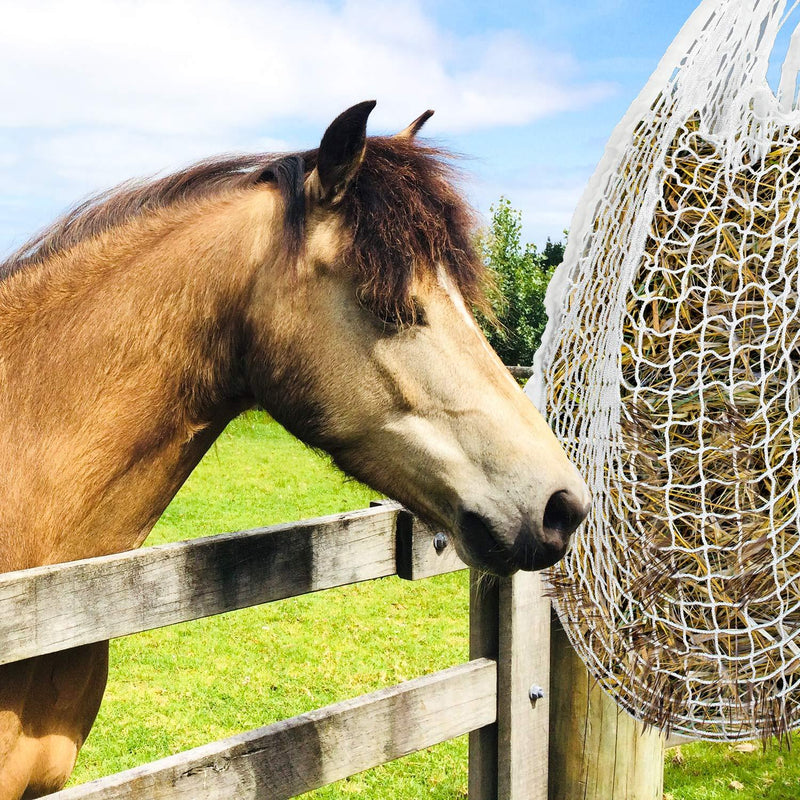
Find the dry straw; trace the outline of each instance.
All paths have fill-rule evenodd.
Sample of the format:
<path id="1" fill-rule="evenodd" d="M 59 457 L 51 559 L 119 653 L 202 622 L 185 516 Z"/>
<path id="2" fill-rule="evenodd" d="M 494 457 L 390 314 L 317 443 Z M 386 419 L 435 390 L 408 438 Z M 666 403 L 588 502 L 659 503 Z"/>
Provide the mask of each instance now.
<path id="1" fill-rule="evenodd" d="M 571 564 L 551 574 L 560 607 L 603 683 L 628 709 L 651 724 L 697 733 L 697 718 L 706 718 L 701 732 L 712 737 L 784 735 L 800 718 L 800 648 L 794 639 L 800 627 L 800 539 L 798 535 L 798 477 L 800 333 L 798 310 L 798 177 L 800 173 L 800 135 L 792 129 L 777 130 L 764 156 L 729 169 L 715 143 L 701 134 L 698 113 L 679 127 L 665 154 L 660 190 L 641 258 L 624 301 L 621 350 L 618 354 L 620 404 L 618 458 L 610 460 L 602 524 L 617 528 L 606 552 L 595 552 L 597 539 L 580 539 Z M 554 406 L 567 410 L 560 432 L 580 451 L 580 401 L 575 386 L 575 365 L 564 358 L 549 375 Z M 604 585 L 588 591 L 576 575 L 613 572 Z M 649 166 L 642 160 L 629 159 L 621 178 L 624 185 Z M 652 135 L 652 127 L 638 126 L 631 152 L 647 152 L 643 138 Z M 621 216 L 636 194 L 618 197 L 613 212 Z"/>
<path id="2" fill-rule="evenodd" d="M 797 91 L 800 62 L 800 25 L 792 36 L 774 89 L 767 80 L 773 48 L 782 26 L 800 17 L 800 0 L 790 8 L 785 0 L 702 0 L 615 131 L 573 217 L 565 259 L 548 288 L 548 325 L 527 390 L 548 418 L 594 492 L 594 506 L 569 555 L 551 575 L 556 606 L 568 636 L 594 676 L 631 714 L 676 732 L 713 739 L 782 736 L 800 724 L 800 166 L 800 110 Z"/>

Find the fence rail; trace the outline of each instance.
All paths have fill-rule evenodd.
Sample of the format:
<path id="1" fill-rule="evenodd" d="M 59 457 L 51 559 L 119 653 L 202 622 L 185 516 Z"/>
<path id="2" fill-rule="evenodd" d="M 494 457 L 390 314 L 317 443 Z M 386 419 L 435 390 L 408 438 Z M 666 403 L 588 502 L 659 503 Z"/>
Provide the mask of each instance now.
<path id="1" fill-rule="evenodd" d="M 507 366 L 512 375 L 516 378 L 528 378 L 532 377 L 533 371 L 533 366 L 525 366 L 515 365 L 513 366 Z"/>
<path id="2" fill-rule="evenodd" d="M 307 593 L 395 574 L 397 516 L 402 512 L 395 508 L 380 507 L 288 524 L 214 536 L 95 558 L 0 575 L 0 664 L 8 662 Z"/>
<path id="3" fill-rule="evenodd" d="M 128 800 L 135 798 L 182 800 L 241 800 L 264 797 L 274 800 L 290 798 L 361 771 L 493 723 L 496 716 L 496 662 L 487 659 L 480 659 L 333 705 L 98 780 L 52 795 L 59 800 Z"/>
<path id="4" fill-rule="evenodd" d="M 531 684 L 548 685 L 549 602 L 543 595 L 538 575 L 527 573 L 479 586 L 473 577 L 470 601 L 470 662 L 198 748 L 51 795 L 52 799 L 201 800 L 205 798 L 287 798 L 453 737 L 470 732 L 470 800 L 547 800 L 548 699 L 529 700 Z M 453 549 L 435 531 L 392 502 L 374 508 L 230 534 L 224 534 L 102 557 L 0 575 L 0 664 L 333 587 L 393 575 L 413 580 L 465 568 Z"/>

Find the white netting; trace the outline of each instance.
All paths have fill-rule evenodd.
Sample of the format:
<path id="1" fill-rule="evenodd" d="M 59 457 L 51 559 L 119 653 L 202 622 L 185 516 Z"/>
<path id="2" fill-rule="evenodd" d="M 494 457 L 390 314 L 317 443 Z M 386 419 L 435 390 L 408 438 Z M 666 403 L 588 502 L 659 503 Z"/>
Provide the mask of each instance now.
<path id="1" fill-rule="evenodd" d="M 787 10 L 784 0 L 705 0 L 686 24 L 647 85 L 616 130 L 573 219 L 567 251 L 548 293 L 549 324 L 529 389 L 594 491 L 594 508 L 569 557 L 551 573 L 558 610 L 570 639 L 593 673 L 627 710 L 647 721 L 703 738 L 737 738 L 785 733 L 800 722 L 800 474 L 798 468 L 800 433 L 800 238 L 800 113 L 795 109 L 800 27 L 792 37 L 776 97 L 767 84 L 768 61 Z"/>

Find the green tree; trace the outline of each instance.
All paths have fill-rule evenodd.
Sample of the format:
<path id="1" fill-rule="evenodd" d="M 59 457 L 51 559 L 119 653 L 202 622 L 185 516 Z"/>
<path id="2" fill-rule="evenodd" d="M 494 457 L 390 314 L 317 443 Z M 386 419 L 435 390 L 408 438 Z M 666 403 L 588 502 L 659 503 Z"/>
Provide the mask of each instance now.
<path id="1" fill-rule="evenodd" d="M 490 301 L 496 320 L 479 317 L 483 329 L 491 345 L 506 364 L 531 365 L 547 321 L 544 304 L 545 291 L 555 268 L 563 259 L 564 244 L 548 240 L 542 253 L 531 243 L 523 245 L 521 237 L 522 214 L 512 207 L 508 199 L 501 197 L 497 205 L 491 207 L 491 225 L 480 233 L 478 241 L 481 254 L 494 282 L 490 295 Z"/>

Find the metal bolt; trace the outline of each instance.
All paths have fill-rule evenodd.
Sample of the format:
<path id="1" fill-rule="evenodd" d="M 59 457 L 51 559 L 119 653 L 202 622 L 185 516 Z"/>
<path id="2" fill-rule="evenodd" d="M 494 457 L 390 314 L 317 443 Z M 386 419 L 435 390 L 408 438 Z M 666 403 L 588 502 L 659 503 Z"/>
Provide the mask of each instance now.
<path id="1" fill-rule="evenodd" d="M 530 687 L 529 692 L 529 698 L 532 703 L 534 703 L 538 700 L 544 698 L 545 694 L 544 689 L 540 686 L 534 684 Z"/>
<path id="2" fill-rule="evenodd" d="M 433 540 L 433 544 L 435 551 L 439 554 L 447 547 L 448 543 L 448 539 L 446 534 L 442 532 L 435 533 Z"/>

